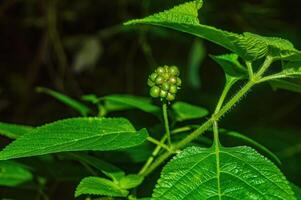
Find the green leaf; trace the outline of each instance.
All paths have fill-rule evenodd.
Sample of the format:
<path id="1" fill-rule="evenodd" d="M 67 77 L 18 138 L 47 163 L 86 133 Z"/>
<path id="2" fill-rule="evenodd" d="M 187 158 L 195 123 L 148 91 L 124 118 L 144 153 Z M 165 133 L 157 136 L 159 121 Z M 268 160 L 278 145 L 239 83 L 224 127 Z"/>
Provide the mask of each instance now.
<path id="1" fill-rule="evenodd" d="M 238 59 L 240 57 L 236 54 L 223 54 L 225 55 L 220 55 L 216 56 L 212 55 L 210 57 L 221 66 L 224 71 L 228 76 L 240 78 L 240 79 L 249 77 L 248 76 L 248 73 L 246 69 L 241 64 Z"/>
<path id="2" fill-rule="evenodd" d="M 9 123 L 0 122 L 0 135 L 6 136 L 7 137 L 11 139 L 15 139 L 19 137 L 32 131 L 33 129 L 33 127 L 24 125 L 11 124 Z"/>
<path id="3" fill-rule="evenodd" d="M 299 83 L 287 80 L 283 80 L 277 79 L 278 80 L 273 80 L 269 81 L 269 83 L 275 91 L 277 89 L 282 89 L 294 92 L 301 93 L 301 83 Z"/>
<path id="4" fill-rule="evenodd" d="M 250 138 L 240 133 L 233 131 L 229 131 L 221 129 L 219 129 L 220 131 L 220 133 L 233 137 L 243 140 L 253 145 L 259 149 L 266 153 L 275 161 L 279 164 L 281 164 L 281 162 L 279 158 L 271 151 L 267 148 L 261 144 Z"/>
<path id="5" fill-rule="evenodd" d="M 199 89 L 201 87 L 201 83 L 199 75 L 201 65 L 205 57 L 205 46 L 204 46 L 202 41 L 198 39 L 196 39 L 193 44 L 191 48 L 189 56 L 188 69 L 188 76 L 187 80 L 189 85 L 193 88 L 195 89 Z"/>
<path id="6" fill-rule="evenodd" d="M 290 183 L 291 187 L 294 192 L 297 199 L 297 200 L 301 200 L 301 188 L 298 186 L 292 183 Z"/>
<path id="7" fill-rule="evenodd" d="M 72 99 L 72 98 L 60 93 L 50 89 L 42 87 L 37 87 L 37 92 L 42 93 L 44 93 L 51 96 L 68 106 L 79 112 L 81 115 L 86 116 L 91 112 L 90 108 L 89 108 L 85 105 L 76 100 Z"/>
<path id="8" fill-rule="evenodd" d="M 178 121 L 182 121 L 194 119 L 201 118 L 207 116 L 209 112 L 204 108 L 186 103 L 184 102 L 177 102 L 172 105 L 173 112 L 174 110 L 176 120 Z"/>
<path id="9" fill-rule="evenodd" d="M 125 172 L 120 169 L 117 167 L 105 161 L 99 159 L 93 156 L 83 153 L 69 153 L 68 156 L 78 161 L 83 162 L 95 168 L 100 171 L 104 174 L 112 179 L 112 180 L 117 182 L 125 176 Z"/>
<path id="10" fill-rule="evenodd" d="M 77 197 L 81 195 L 97 195 L 115 197 L 125 197 L 127 196 L 129 192 L 128 191 L 121 188 L 115 183 L 109 180 L 103 178 L 95 177 L 87 177 L 83 179 L 82 179 L 80 183 L 76 188 L 75 197 Z"/>
<path id="11" fill-rule="evenodd" d="M 151 103 L 151 99 L 147 98 L 134 96 L 126 95 L 109 95 L 111 96 L 106 96 L 104 97 L 105 101 L 105 107 L 107 111 L 113 111 L 117 110 L 130 109 L 135 108 L 141 110 L 145 112 L 150 113 L 156 116 L 160 116 L 160 111 L 161 111 L 159 107 L 152 104 Z"/>
<path id="12" fill-rule="evenodd" d="M 153 200 L 157 200 L 168 199 L 172 200 L 193 199 L 258 199 L 278 199 L 295 200 L 294 194 L 285 178 L 278 168 L 274 164 L 251 148 L 249 147 L 233 147 L 229 148 L 212 146 L 214 147 L 207 149 L 196 147 L 187 148 L 182 152 L 171 160 L 164 168 L 162 172 L 153 194 Z"/>
<path id="13" fill-rule="evenodd" d="M 0 160 L 6 160 L 16 158 L 35 156 L 59 152 L 78 151 L 85 151 L 89 150 L 98 151 L 106 151 L 126 148 L 141 144 L 145 141 L 148 135 L 146 129 L 136 130 L 128 120 L 123 118 L 72 118 L 54 122 L 34 129 L 34 131 L 19 138 L 10 144 L 3 150 L 0 153 Z"/>
<path id="14" fill-rule="evenodd" d="M 11 161 L 0 161 L 0 184 L 1 186 L 5 186 L 14 187 L 24 183 L 32 180 L 32 175 L 30 171 L 24 166 L 15 162 Z"/>
<path id="15" fill-rule="evenodd" d="M 80 98 L 83 100 L 94 104 L 98 104 L 100 100 L 95 94 L 87 94 L 89 95 L 84 95 Z"/>
<path id="16" fill-rule="evenodd" d="M 137 19 L 126 22 L 125 25 L 142 24 L 148 24 L 160 26 L 191 34 L 210 41 L 226 48 L 237 54 L 246 60 L 257 60 L 267 55 L 270 55 L 277 59 L 292 60 L 301 60 L 301 52 L 295 49 L 289 41 L 280 38 L 270 37 L 265 37 L 250 33 L 237 34 L 225 31 L 206 25 L 200 24 L 198 18 L 198 11 L 202 5 L 202 0 L 197 0 L 195 1 L 191 1 L 174 7 L 169 10 L 146 17 L 142 19 Z"/>
<path id="17" fill-rule="evenodd" d="M 121 188 L 125 189 L 129 189 L 134 188 L 138 186 L 143 182 L 144 178 L 141 176 L 133 174 L 129 174 L 131 175 L 128 175 L 124 177 L 120 180 L 120 184 L 119 182 Z"/>

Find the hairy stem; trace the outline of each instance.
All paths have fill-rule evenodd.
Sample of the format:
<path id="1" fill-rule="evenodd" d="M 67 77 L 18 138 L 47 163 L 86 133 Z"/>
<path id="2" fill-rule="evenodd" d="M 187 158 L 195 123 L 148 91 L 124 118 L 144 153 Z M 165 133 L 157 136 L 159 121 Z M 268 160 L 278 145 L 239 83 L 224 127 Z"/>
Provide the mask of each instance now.
<path id="1" fill-rule="evenodd" d="M 162 106 L 163 116 L 164 120 L 165 130 L 167 135 L 168 145 L 171 146 L 171 137 L 169 127 L 168 115 L 167 110 L 167 105 L 165 101 Z"/>
<path id="2" fill-rule="evenodd" d="M 156 145 L 161 147 L 162 148 L 163 148 L 168 151 L 172 151 L 171 150 L 168 146 L 163 143 L 160 142 L 162 141 L 159 141 L 151 137 L 147 137 L 147 140 L 154 144 L 156 144 Z"/>

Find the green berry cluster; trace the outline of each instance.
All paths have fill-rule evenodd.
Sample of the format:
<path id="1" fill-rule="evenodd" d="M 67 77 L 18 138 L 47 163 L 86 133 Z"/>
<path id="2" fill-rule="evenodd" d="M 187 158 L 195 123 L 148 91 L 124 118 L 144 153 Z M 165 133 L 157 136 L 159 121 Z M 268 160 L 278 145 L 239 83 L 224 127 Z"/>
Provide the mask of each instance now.
<path id="1" fill-rule="evenodd" d="M 166 65 L 163 67 L 159 67 L 149 76 L 148 80 L 148 84 L 151 88 L 150 91 L 150 95 L 155 98 L 159 98 L 160 97 L 162 101 L 165 100 L 169 101 L 173 101 L 177 92 L 181 85 L 181 80 L 179 77 L 180 73 L 177 67 L 175 66 L 166 66 Z"/>

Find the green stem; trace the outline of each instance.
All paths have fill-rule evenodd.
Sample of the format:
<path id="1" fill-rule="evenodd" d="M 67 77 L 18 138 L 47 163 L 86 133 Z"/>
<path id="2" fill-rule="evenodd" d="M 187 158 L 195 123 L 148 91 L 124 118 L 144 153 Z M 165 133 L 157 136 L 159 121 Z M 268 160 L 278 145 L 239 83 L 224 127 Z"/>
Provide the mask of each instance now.
<path id="1" fill-rule="evenodd" d="M 216 114 L 221 108 L 228 93 L 231 88 L 236 82 L 239 79 L 229 78 L 227 76 L 226 84 L 220 97 L 215 110 L 214 113 Z"/>
<path id="2" fill-rule="evenodd" d="M 198 137 L 202 134 L 212 126 L 214 122 L 216 122 L 227 112 L 247 93 L 250 89 L 260 81 L 261 77 L 270 66 L 273 62 L 273 58 L 269 56 L 267 56 L 262 66 L 256 74 L 237 92 L 235 96 L 231 99 L 216 113 L 209 119 L 198 128 L 185 138 L 178 143 L 172 148 L 173 152 L 175 152 L 185 146 Z M 156 169 L 159 166 L 168 158 L 173 154 L 169 152 L 165 152 L 160 156 L 150 165 L 148 169 L 147 169 L 140 175 L 145 176 L 146 176 Z"/>
<path id="3" fill-rule="evenodd" d="M 246 61 L 246 65 L 248 70 L 249 78 L 250 79 L 252 79 L 254 74 L 253 73 L 252 63 L 250 61 Z"/>
<path id="4" fill-rule="evenodd" d="M 165 149 L 166 150 L 171 152 L 171 150 L 168 146 L 163 143 L 160 142 L 162 141 L 159 141 L 151 137 L 147 137 L 147 140 L 154 144 L 155 144 L 160 147 Z"/>
<path id="5" fill-rule="evenodd" d="M 217 179 L 218 195 L 219 199 L 221 200 L 221 194 L 220 177 L 220 145 L 219 138 L 218 125 L 217 121 L 214 121 L 213 124 L 214 140 L 214 145 L 213 145 L 215 149 L 216 159 L 216 167 Z"/>
<path id="6" fill-rule="evenodd" d="M 171 146 L 171 137 L 169 127 L 168 115 L 167 110 L 167 105 L 165 101 L 162 106 L 163 116 L 164 120 L 165 130 L 167 135 L 168 145 Z"/>

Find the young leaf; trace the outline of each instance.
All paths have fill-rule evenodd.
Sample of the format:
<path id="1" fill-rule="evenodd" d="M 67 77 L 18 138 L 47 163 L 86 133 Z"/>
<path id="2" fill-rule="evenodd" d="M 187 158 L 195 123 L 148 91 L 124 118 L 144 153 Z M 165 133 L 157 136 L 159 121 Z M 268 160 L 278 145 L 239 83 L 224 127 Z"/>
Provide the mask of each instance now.
<path id="1" fill-rule="evenodd" d="M 75 197 L 77 197 L 81 195 L 97 195 L 115 197 L 125 197 L 130 193 L 126 190 L 121 188 L 115 183 L 109 180 L 103 178 L 97 177 L 87 177 L 83 179 L 82 179 L 80 183 L 76 188 Z"/>
<path id="2" fill-rule="evenodd" d="M 194 35 L 198 37 L 206 39 L 230 50 L 237 54 L 246 60 L 252 61 L 253 60 L 257 60 L 267 55 L 272 55 L 275 59 L 294 60 L 301 60 L 301 52 L 295 49 L 289 41 L 280 38 L 270 37 L 265 37 L 250 33 L 237 34 L 225 31 L 209 26 L 200 24 L 198 18 L 198 9 L 200 9 L 202 5 L 202 0 L 196 0 L 185 3 L 163 12 L 158 13 L 142 19 L 131 20 L 125 23 L 125 25 L 140 24 L 148 24 L 160 26 L 180 31 Z"/>
<path id="3" fill-rule="evenodd" d="M 32 175 L 30 171 L 25 167 L 22 165 L 12 161 L 0 161 L 0 184 L 1 186 L 5 186 L 14 187 L 19 185 L 25 182 L 32 180 Z"/>
<path id="4" fill-rule="evenodd" d="M 174 158 L 165 166 L 162 172 L 153 194 L 153 200 L 170 199 L 174 200 L 191 199 L 278 199 L 295 200 L 294 194 L 285 178 L 278 168 L 271 162 L 249 147 L 239 147 L 227 148 L 223 147 L 215 148 L 214 147 L 207 149 L 196 147 L 187 148 L 181 153 Z"/>
<path id="5" fill-rule="evenodd" d="M 210 112 L 204 108 L 186 103 L 184 102 L 177 102 L 172 105 L 173 112 L 174 110 L 176 120 L 178 121 L 182 121 L 194 119 L 205 117 Z"/>
<path id="6" fill-rule="evenodd" d="M 81 115 L 86 116 L 91 112 L 90 108 L 89 108 L 85 105 L 76 100 L 72 99 L 72 98 L 60 93 L 50 89 L 42 87 L 38 87 L 36 92 L 43 93 L 47 94 L 51 96 L 68 106 L 79 112 Z"/>
<path id="7" fill-rule="evenodd" d="M 120 180 L 120 184 L 119 182 L 121 188 L 125 189 L 129 189 L 134 188 L 138 186 L 142 183 L 144 178 L 141 176 L 133 174 L 129 174 L 131 175 L 128 175 L 124 177 Z"/>
<path id="8" fill-rule="evenodd" d="M 117 182 L 125 176 L 125 172 L 123 171 L 117 167 L 105 161 L 99 159 L 93 156 L 83 153 L 69 153 L 68 156 L 78 161 L 84 162 L 85 163 L 97 169 L 107 176 L 111 178 L 112 180 Z"/>
<path id="9" fill-rule="evenodd" d="M 35 156 L 59 152 L 78 151 L 94 150 L 95 151 L 106 151 L 126 148 L 141 144 L 145 141 L 148 135 L 146 129 L 136 130 L 128 120 L 123 118 L 72 118 L 54 122 L 34 129 L 34 131 L 19 138 L 10 144 L 3 150 L 0 153 L 0 160 L 6 160 L 16 158 Z"/>
<path id="10" fill-rule="evenodd" d="M 7 137 L 11 139 L 15 139 L 27 133 L 32 131 L 33 129 L 34 128 L 29 126 L 23 125 L 12 124 L 8 123 L 0 122 L 0 135 L 6 136 Z"/>
<path id="11" fill-rule="evenodd" d="M 160 116 L 160 108 L 152 104 L 151 103 L 150 99 L 146 98 L 133 96 L 127 95 L 111 95 L 105 97 L 105 107 L 107 111 L 110 111 L 121 110 L 120 107 L 123 109 L 129 109 L 134 108 L 139 109 L 145 112 L 150 113 L 156 116 Z"/>
<path id="12" fill-rule="evenodd" d="M 216 56 L 212 55 L 210 57 L 221 66 L 224 71 L 227 75 L 232 77 L 236 77 L 240 79 L 246 78 L 248 77 L 248 73 L 246 69 L 241 64 L 238 59 L 240 57 L 236 54 L 226 54 L 224 55 L 220 55 Z"/>

